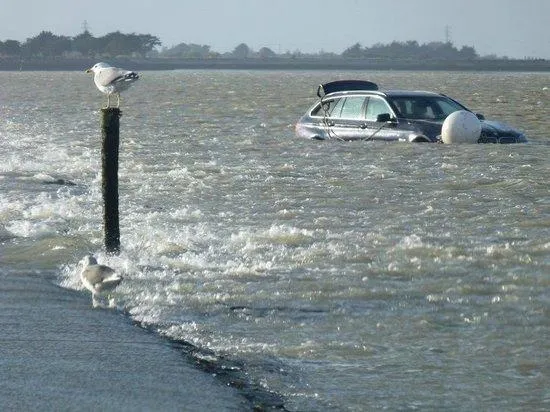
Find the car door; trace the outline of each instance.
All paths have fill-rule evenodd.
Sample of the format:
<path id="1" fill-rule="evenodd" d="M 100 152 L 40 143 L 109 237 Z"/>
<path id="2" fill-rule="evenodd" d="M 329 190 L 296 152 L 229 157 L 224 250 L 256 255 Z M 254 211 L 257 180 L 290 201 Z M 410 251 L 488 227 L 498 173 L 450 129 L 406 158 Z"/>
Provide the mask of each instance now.
<path id="1" fill-rule="evenodd" d="M 401 140 L 407 140 L 409 132 L 400 131 L 397 126 L 397 122 L 387 121 L 390 119 L 396 119 L 396 117 L 389 105 L 381 96 L 370 96 L 366 102 L 365 119 L 363 125 L 364 132 L 363 135 L 365 140 L 382 140 L 386 141 Z"/>
<path id="2" fill-rule="evenodd" d="M 361 139 L 364 133 L 365 115 L 365 108 L 366 96 L 356 95 L 341 97 L 335 104 L 330 116 L 327 120 L 327 126 L 329 126 L 330 138 L 346 140 L 354 140 Z"/>

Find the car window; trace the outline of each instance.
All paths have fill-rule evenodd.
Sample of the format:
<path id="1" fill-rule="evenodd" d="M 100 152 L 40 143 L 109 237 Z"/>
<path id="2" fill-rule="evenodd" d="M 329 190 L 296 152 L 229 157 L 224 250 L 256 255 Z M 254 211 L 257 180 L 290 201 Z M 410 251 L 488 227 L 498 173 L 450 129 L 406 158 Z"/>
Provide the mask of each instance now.
<path id="1" fill-rule="evenodd" d="M 326 117 L 324 116 L 333 117 L 339 117 L 345 100 L 344 98 L 337 98 L 335 99 L 323 99 L 321 103 L 314 108 L 311 112 L 311 116 L 315 116 Z"/>
<path id="2" fill-rule="evenodd" d="M 465 110 L 459 104 L 443 96 L 432 97 L 428 96 L 404 96 L 392 98 L 392 101 L 397 110 L 399 115 L 402 117 L 414 119 L 441 120 L 446 118 L 450 114 L 458 110 Z"/>
<path id="3" fill-rule="evenodd" d="M 417 119 L 426 119 L 430 120 L 435 119 L 434 108 L 433 102 L 431 102 L 426 99 L 418 99 L 411 102 L 411 108 L 410 117 Z"/>
<path id="4" fill-rule="evenodd" d="M 311 112 L 311 116 L 323 116 L 324 114 L 325 107 L 329 107 L 330 103 L 331 102 L 322 102 L 322 103 L 315 106 Z"/>
<path id="5" fill-rule="evenodd" d="M 392 112 L 389 106 L 382 98 L 375 96 L 371 96 L 368 101 L 367 105 L 366 114 L 366 120 L 376 122 L 378 115 L 387 113 L 391 114 Z"/>
<path id="6" fill-rule="evenodd" d="M 346 99 L 345 98 L 341 98 L 339 99 L 334 101 L 332 111 L 331 109 L 328 113 L 330 117 L 337 118 L 341 117 L 340 115 L 342 111 L 343 106 Z"/>
<path id="7" fill-rule="evenodd" d="M 312 110 L 311 115 L 314 116 L 319 116 L 323 117 L 326 116 L 330 116 L 335 110 L 336 106 L 341 99 L 324 99 Z M 338 110 L 339 112 L 341 109 L 341 104 Z"/>
<path id="8" fill-rule="evenodd" d="M 339 116 L 337 116 L 336 113 L 332 117 L 338 117 L 346 119 L 364 119 L 364 108 L 365 96 L 349 96 L 344 99 L 340 99 L 344 101 L 343 102 L 342 109 Z"/>
<path id="9" fill-rule="evenodd" d="M 365 96 L 348 96 L 329 100 L 325 100 L 319 105 L 314 108 L 311 113 L 312 116 L 327 116 L 332 118 L 353 119 L 358 119 L 360 120 L 365 118 Z"/>
<path id="10" fill-rule="evenodd" d="M 464 110 L 464 108 L 457 105 L 454 101 L 446 99 L 438 99 L 437 102 L 439 108 L 443 117 L 445 117 L 454 112 L 460 110 Z"/>

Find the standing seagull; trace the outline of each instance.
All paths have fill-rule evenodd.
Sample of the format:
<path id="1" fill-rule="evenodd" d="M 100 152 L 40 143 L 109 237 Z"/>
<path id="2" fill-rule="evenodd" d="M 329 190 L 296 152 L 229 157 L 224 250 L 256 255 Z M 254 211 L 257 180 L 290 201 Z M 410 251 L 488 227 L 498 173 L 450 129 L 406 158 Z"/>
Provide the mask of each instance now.
<path id="1" fill-rule="evenodd" d="M 115 94 L 117 97 L 117 109 L 120 105 L 120 92 L 121 92 L 129 88 L 133 83 L 139 79 L 139 76 L 136 72 L 110 66 L 109 64 L 102 62 L 94 64 L 94 66 L 86 70 L 86 73 L 94 73 L 94 81 L 97 87 L 100 91 L 108 96 L 107 104 L 107 108 L 111 107 L 110 104 L 110 98 L 111 94 Z"/>
<path id="2" fill-rule="evenodd" d="M 92 292 L 92 299 L 93 307 L 97 307 L 98 303 L 96 297 L 105 291 L 110 292 L 124 279 L 111 268 L 107 266 L 98 264 L 97 260 L 93 256 L 89 255 L 82 259 L 81 263 L 83 266 L 80 276 L 85 287 Z"/>

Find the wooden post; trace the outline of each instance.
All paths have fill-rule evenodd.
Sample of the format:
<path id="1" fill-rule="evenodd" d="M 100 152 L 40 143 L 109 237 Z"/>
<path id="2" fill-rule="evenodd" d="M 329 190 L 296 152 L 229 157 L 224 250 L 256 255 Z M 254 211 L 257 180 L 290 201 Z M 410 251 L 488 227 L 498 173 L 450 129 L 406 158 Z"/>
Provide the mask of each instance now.
<path id="1" fill-rule="evenodd" d="M 101 123 L 102 135 L 102 188 L 104 204 L 104 226 L 105 246 L 107 253 L 116 254 L 120 252 L 119 206 L 118 191 L 118 182 L 119 128 L 121 112 L 119 108 L 110 107 L 102 109 L 102 119 Z"/>

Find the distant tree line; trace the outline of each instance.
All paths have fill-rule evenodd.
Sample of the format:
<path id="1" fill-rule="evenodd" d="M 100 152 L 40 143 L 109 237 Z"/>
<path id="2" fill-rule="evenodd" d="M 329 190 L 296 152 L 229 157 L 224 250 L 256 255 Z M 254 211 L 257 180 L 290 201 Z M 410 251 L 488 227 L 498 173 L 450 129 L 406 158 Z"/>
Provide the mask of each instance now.
<path id="1" fill-rule="evenodd" d="M 346 49 L 340 55 L 332 53 L 304 54 L 298 50 L 293 52 L 288 51 L 283 54 L 278 54 L 266 46 L 256 52 L 244 43 L 239 44 L 232 52 L 221 55 L 212 51 L 209 46 L 182 43 L 169 49 L 164 49 L 159 53 L 159 57 L 180 58 L 197 58 L 228 57 L 244 59 L 251 58 L 269 59 L 279 57 L 294 58 L 307 57 L 330 58 L 363 59 L 375 58 L 384 59 L 411 59 L 420 60 L 431 59 L 454 60 L 469 60 L 478 59 L 479 55 L 473 47 L 465 46 L 459 49 L 449 42 L 432 42 L 421 45 L 416 41 L 399 42 L 395 41 L 386 45 L 378 43 L 371 47 L 363 47 L 358 43 Z"/>
<path id="2" fill-rule="evenodd" d="M 432 42 L 420 45 L 417 41 L 411 41 L 401 42 L 395 41 L 387 45 L 378 43 L 371 47 L 363 47 L 358 43 L 348 48 L 342 53 L 342 57 L 349 58 L 378 58 L 425 59 L 466 60 L 478 59 L 479 57 L 474 47 L 464 46 L 460 49 L 456 48 L 451 42 Z"/>
<path id="3" fill-rule="evenodd" d="M 0 41 L 0 56 L 33 58 L 34 57 L 49 58 L 60 57 L 96 57 L 100 56 L 115 57 L 120 55 L 144 57 L 156 47 L 161 45 L 159 38 L 149 34 L 125 34 L 118 31 L 96 38 L 86 29 L 84 32 L 74 37 L 56 35 L 49 31 L 43 31 L 35 37 L 29 38 L 23 43 L 13 40 Z"/>
<path id="4" fill-rule="evenodd" d="M 474 47 L 464 46 L 459 49 L 450 42 L 433 42 L 420 44 L 416 41 L 394 42 L 387 44 L 378 43 L 370 47 L 363 47 L 359 42 L 347 48 L 340 54 L 321 52 L 314 54 L 306 54 L 297 50 L 293 52 L 277 53 L 267 47 L 262 47 L 259 51 L 255 51 L 244 43 L 237 45 L 232 52 L 221 54 L 211 50 L 211 46 L 181 43 L 170 48 L 158 49 L 162 44 L 158 37 L 148 34 L 125 34 L 118 31 L 95 38 L 87 29 L 84 32 L 74 37 L 56 35 L 48 31 L 44 31 L 22 43 L 15 40 L 0 41 L 0 57 L 43 58 L 66 57 L 64 58 L 92 57 L 96 58 L 101 57 L 111 58 L 125 56 L 145 58 L 150 57 L 181 59 L 205 59 L 218 58 L 255 59 L 289 58 L 293 59 L 306 58 L 331 59 L 366 59 L 455 60 L 474 60 L 480 58 Z M 493 59 L 497 56 L 487 56 Z"/>
<path id="5" fill-rule="evenodd" d="M 242 43 L 235 47 L 232 52 L 221 54 L 211 50 L 210 46 L 193 44 L 181 43 L 171 48 L 165 48 L 158 53 L 158 57 L 188 59 L 194 59 L 198 58 L 202 59 L 209 58 L 227 57 L 243 59 L 250 58 L 259 58 L 264 59 L 282 57 L 267 47 L 262 47 L 257 53 L 246 44 Z"/>

